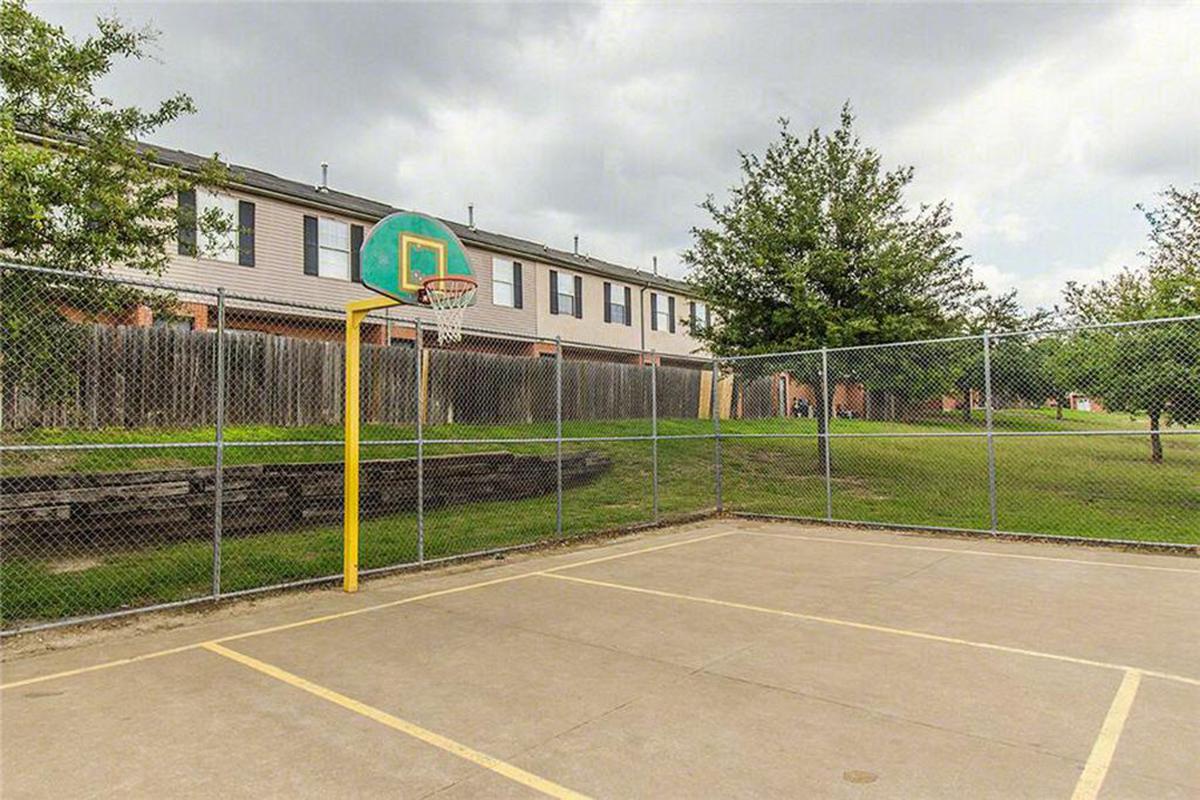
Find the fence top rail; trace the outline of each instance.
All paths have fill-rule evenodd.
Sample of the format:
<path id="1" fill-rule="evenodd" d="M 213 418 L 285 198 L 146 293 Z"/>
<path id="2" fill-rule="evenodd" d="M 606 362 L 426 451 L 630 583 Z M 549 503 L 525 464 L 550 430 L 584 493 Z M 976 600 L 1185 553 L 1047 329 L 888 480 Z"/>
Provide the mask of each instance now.
<path id="1" fill-rule="evenodd" d="M 1036 329 L 1027 329 L 1012 331 L 989 333 L 990 337 L 994 339 L 1003 337 L 1026 336 L 1108 329 L 1115 329 L 1133 327 L 1140 327 L 1171 323 L 1194 322 L 1200 321 L 1200 314 L 1169 317 L 1163 317 L 1141 320 L 1137 320 L 1069 326 L 1060 326 Z"/>
<path id="2" fill-rule="evenodd" d="M 858 345 L 773 352 L 717 357 L 717 362 L 724 363 L 801 356 L 818 356 L 822 353 L 883 349 L 909 346 L 958 342 L 1021 336 L 1030 336 L 1159 325 L 1171 323 L 1200 322 L 1200 314 L 1115 322 L 1087 324 L 1007 331 L 944 337 Z"/>

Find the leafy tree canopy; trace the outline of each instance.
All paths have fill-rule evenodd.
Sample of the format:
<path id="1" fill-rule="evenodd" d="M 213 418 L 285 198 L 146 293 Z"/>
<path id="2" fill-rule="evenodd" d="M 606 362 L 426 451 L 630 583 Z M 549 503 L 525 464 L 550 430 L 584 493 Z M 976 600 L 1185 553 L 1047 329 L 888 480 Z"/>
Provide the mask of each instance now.
<path id="1" fill-rule="evenodd" d="M 9 270 L 3 272 L 3 308 L 0 317 L 0 363 L 6 396 L 22 385 L 44 398 L 71 390 L 74 379 L 72 360 L 80 330 L 62 315 L 67 307 L 89 314 L 122 313 L 139 302 L 169 309 L 171 298 L 87 278 L 117 266 L 157 275 L 166 267 L 179 224 L 196 225 L 202 249 L 231 234 L 235 222 L 214 209 L 198 219 L 178 220 L 175 202 L 178 192 L 223 184 L 225 173 L 216 157 L 197 173 L 186 173 L 157 162 L 151 149 L 138 142 L 164 125 L 195 109 L 190 98 L 180 92 L 148 110 L 118 103 L 97 93 L 97 83 L 121 60 L 144 61 L 157 34 L 147 29 L 132 29 L 116 19 L 98 18 L 95 32 L 79 42 L 29 11 L 22 0 L 0 0 L 0 259 L 79 273 L 80 279 Z"/>
<path id="2" fill-rule="evenodd" d="M 1100 397 L 1110 410 L 1146 415 L 1151 425 L 1151 461 L 1163 460 L 1160 420 L 1188 425 L 1200 421 L 1200 321 L 1193 319 L 1080 333 L 1076 364 L 1085 367 L 1082 388 Z M 1161 205 L 1142 209 L 1150 228 L 1148 245 L 1142 266 L 1124 269 L 1117 277 L 1087 286 L 1069 283 L 1063 295 L 1070 318 L 1082 323 L 1125 322 L 1200 314 L 1200 186 L 1187 191 L 1172 187 L 1163 192 Z"/>
<path id="3" fill-rule="evenodd" d="M 710 196 L 701 206 L 711 215 L 711 225 L 693 230 L 693 245 L 683 255 L 694 288 L 710 303 L 720 323 L 695 332 L 719 355 L 883 342 L 938 336 L 961 331 L 971 300 L 982 288 L 973 278 L 945 203 L 908 208 L 903 193 L 914 177 L 911 167 L 885 171 L 879 153 L 860 142 L 849 105 L 843 108 L 838 128 L 828 135 L 814 129 L 805 139 L 794 135 L 783 119 L 779 136 L 762 155 L 741 153 L 742 178 L 723 205 Z"/>
<path id="4" fill-rule="evenodd" d="M 1081 324 L 1134 321 L 1155 318 L 1200 314 L 1200 184 L 1188 191 L 1169 186 L 1161 195 L 1162 203 L 1154 207 L 1139 206 L 1149 226 L 1149 247 L 1141 253 L 1144 263 L 1138 267 L 1127 267 L 1112 280 L 1102 280 L 1088 286 L 1069 281 L 1063 293 L 1066 309 L 1070 318 Z"/>
<path id="5" fill-rule="evenodd" d="M 5 0 L 0 5 L 0 190 L 0 254 L 6 259 L 78 272 L 97 273 L 116 264 L 157 275 L 165 268 L 178 223 L 173 202 L 180 191 L 222 183 L 223 173 L 216 157 L 201 174 L 190 174 L 156 163 L 152 150 L 138 142 L 162 126 L 194 111 L 193 101 L 182 92 L 164 100 L 151 110 L 121 105 L 97 93 L 97 83 L 120 60 L 145 60 L 157 34 L 149 29 L 132 30 L 116 19 L 98 18 L 96 32 L 79 42 L 30 12 L 21 1 Z M 234 222 L 215 215 L 200 222 L 208 237 L 227 233 Z"/>

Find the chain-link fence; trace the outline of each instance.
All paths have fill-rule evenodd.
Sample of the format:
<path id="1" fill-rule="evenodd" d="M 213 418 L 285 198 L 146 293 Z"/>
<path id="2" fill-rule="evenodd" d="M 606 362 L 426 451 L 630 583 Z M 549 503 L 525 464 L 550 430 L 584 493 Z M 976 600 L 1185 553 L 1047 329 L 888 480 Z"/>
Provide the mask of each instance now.
<path id="1" fill-rule="evenodd" d="M 393 310 L 369 316 L 362 327 L 361 566 L 363 574 L 534 545 L 562 538 L 725 512 L 793 518 L 1169 544 L 1200 544 L 1200 440 L 1190 426 L 1200 415 L 1200 318 L 713 360 L 691 359 L 492 331 L 468 330 L 459 345 L 440 346 L 431 330 Z M 340 578 L 344 311 L 148 281 L 0 266 L 3 337 L 0 365 L 0 607 L 4 632 Z"/>
<path id="2" fill-rule="evenodd" d="M 1190 426 L 1200 420 L 1200 318 L 1187 318 L 733 358 L 721 362 L 721 438 L 725 509 L 735 513 L 923 528 L 1110 540 L 1141 544 L 1198 544 L 1200 535 L 1200 430 Z"/>

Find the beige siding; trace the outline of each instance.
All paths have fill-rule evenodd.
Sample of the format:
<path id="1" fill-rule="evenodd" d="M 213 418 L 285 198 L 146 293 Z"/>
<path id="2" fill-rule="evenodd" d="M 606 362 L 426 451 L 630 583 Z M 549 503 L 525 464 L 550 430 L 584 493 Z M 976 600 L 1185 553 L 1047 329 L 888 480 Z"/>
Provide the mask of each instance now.
<path id="1" fill-rule="evenodd" d="M 549 338 L 560 336 L 567 341 L 599 344 L 636 350 L 642 349 L 642 324 L 645 332 L 645 350 L 676 356 L 702 356 L 706 354 L 700 343 L 691 337 L 685 323 L 688 311 L 688 299 L 676 294 L 676 330 L 673 334 L 667 331 L 651 331 L 649 322 L 650 290 L 633 284 L 622 283 L 610 278 L 543 265 L 539 265 L 537 273 L 538 302 L 537 309 L 538 333 Z M 549 298 L 549 273 L 553 269 L 561 275 L 580 275 L 583 280 L 583 315 L 581 319 L 565 314 L 551 314 Z M 612 283 L 614 292 L 620 291 L 626 286 L 630 286 L 633 318 L 630 326 L 604 322 L 603 285 L 606 280 Z"/>
<path id="2" fill-rule="evenodd" d="M 371 223 L 345 215 L 307 210 L 301 206 L 234 191 L 235 196 L 255 202 L 255 265 L 250 267 L 209 259 L 181 255 L 173 248 L 168 268 L 162 279 L 172 283 L 211 289 L 223 286 L 228 293 L 340 308 L 350 301 L 375 297 L 374 293 L 360 285 L 337 279 L 303 274 L 303 218 L 306 214 L 325 217 L 363 226 L 365 235 L 370 233 Z M 536 333 L 533 290 L 526 279 L 524 310 L 492 305 L 492 254 L 468 247 L 466 252 L 479 286 L 478 304 L 466 312 L 464 325 L 527 334 Z M 391 311 L 393 318 L 433 320 L 427 310 L 409 306 Z M 232 299 L 229 308 L 245 305 Z"/>
<path id="3" fill-rule="evenodd" d="M 645 349 L 678 356 L 703 354 L 686 330 L 687 299 L 677 294 L 677 333 L 649 330 L 649 289 L 590 273 L 559 268 L 505 254 L 494 254 L 474 247 L 465 248 L 479 287 L 476 305 L 466 311 L 464 326 L 548 338 L 559 336 L 568 341 L 637 350 L 641 349 L 643 325 L 645 333 Z M 323 216 L 352 224 L 362 224 L 369 235 L 370 223 L 345 215 L 310 210 L 301 205 L 242 192 L 232 192 L 233 196 L 255 202 L 255 266 L 249 267 L 209 259 L 178 255 L 173 247 L 164 281 L 212 290 L 222 286 L 231 294 L 342 308 L 349 301 L 374 297 L 373 291 L 343 280 L 307 275 L 303 273 L 303 218 L 306 214 Z M 516 309 L 492 304 L 492 257 L 519 261 L 523 271 L 523 309 Z M 553 269 L 583 278 L 583 319 L 549 313 L 549 271 Z M 626 286 L 631 288 L 632 325 L 604 323 L 603 283 L 610 280 L 616 293 Z M 433 319 L 428 311 L 409 306 L 390 311 L 393 319 Z M 227 305 L 232 310 L 248 304 L 231 299 Z"/>
<path id="4" fill-rule="evenodd" d="M 656 289 L 646 289 L 642 303 L 642 311 L 646 324 L 646 349 L 665 354 L 678 355 L 703 356 L 709 355 L 702 344 L 691 336 L 688 324 L 689 300 L 685 295 L 663 292 Z M 666 304 L 671 296 L 675 296 L 675 332 L 671 333 L 669 329 L 653 330 L 651 326 L 651 292 L 657 293 L 660 303 Z"/>

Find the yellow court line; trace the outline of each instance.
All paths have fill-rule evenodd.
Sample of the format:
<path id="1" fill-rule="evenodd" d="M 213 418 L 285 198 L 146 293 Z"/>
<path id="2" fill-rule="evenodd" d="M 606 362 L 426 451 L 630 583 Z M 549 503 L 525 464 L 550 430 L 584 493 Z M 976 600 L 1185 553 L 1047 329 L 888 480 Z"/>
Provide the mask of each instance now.
<path id="1" fill-rule="evenodd" d="M 566 575 L 554 574 L 544 570 L 541 575 L 549 578 L 667 598 L 683 600 L 832 625 L 989 650 L 1042 658 L 1064 662 L 1124 671 L 1137 671 L 1142 674 L 1192 685 L 1200 686 L 1200 679 L 1125 665 L 996 644 L 940 635 L 905 629 L 827 617 L 741 603 L 700 596 L 677 593 Z"/>
<path id="2" fill-rule="evenodd" d="M 902 544 L 883 542 L 874 542 L 830 537 L 806 536 L 774 533 L 763 531 L 738 530 L 738 533 L 745 535 L 794 540 L 888 548 L 920 550 L 989 557 L 1044 561 L 1105 567 L 1183 573 L 1200 577 L 1200 569 L 1194 569 L 1122 563 L 1010 553 L 1004 553 L 971 549 Z"/>
<path id="3" fill-rule="evenodd" d="M 250 668 L 403 733 L 551 797 L 567 800 L 586 800 L 586 796 L 432 731 L 310 681 L 272 665 L 214 643 L 205 643 L 203 648 L 240 663 Z"/>
<path id="4" fill-rule="evenodd" d="M 79 675 L 183 652 L 214 643 L 228 642 L 335 620 L 439 597 L 523 579 L 536 575 L 609 561 L 732 535 L 735 531 L 725 531 L 714 534 L 692 538 L 562 565 L 545 570 L 538 570 L 425 593 L 382 603 L 239 633 L 135 656 L 0 684 L 0 690 L 11 689 L 56 679 Z"/>
<path id="5" fill-rule="evenodd" d="M 0 684 L 0 690 L 20 687 L 53 679 L 70 677 L 113 667 L 131 664 L 195 649 L 198 645 L 194 643 L 176 647 L 91 665 L 88 666 Z"/>
<path id="6" fill-rule="evenodd" d="M 1125 674 L 1113 700 L 1072 796 L 1072 800 L 1095 800 L 1098 796 L 1113 758 L 1114 753 L 1126 722 L 1141 680 L 1141 673 L 1137 670 L 1129 670 Z"/>

